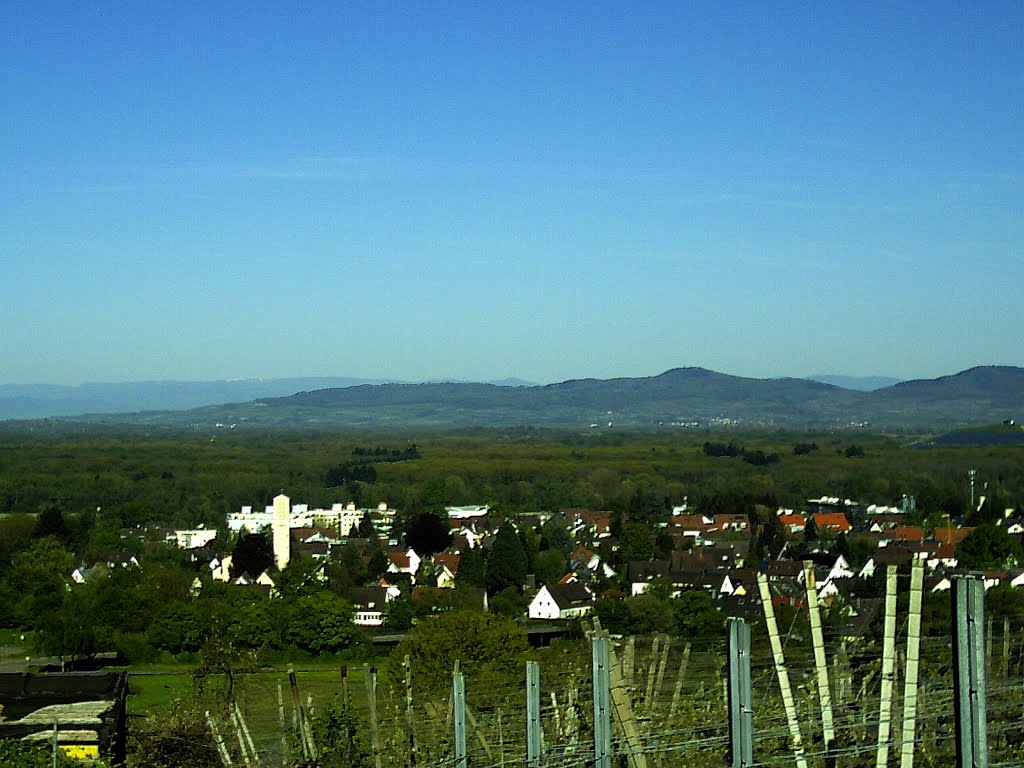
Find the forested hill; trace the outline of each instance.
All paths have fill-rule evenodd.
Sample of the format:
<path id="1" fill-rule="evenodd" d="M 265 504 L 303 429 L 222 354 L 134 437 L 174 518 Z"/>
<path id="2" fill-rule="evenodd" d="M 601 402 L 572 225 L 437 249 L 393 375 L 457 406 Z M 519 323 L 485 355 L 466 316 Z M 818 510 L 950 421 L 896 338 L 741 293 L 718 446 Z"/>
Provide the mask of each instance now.
<path id="1" fill-rule="evenodd" d="M 221 423 L 228 426 L 387 427 L 447 428 L 530 425 L 606 428 L 610 425 L 633 428 L 726 426 L 808 428 L 842 428 L 857 424 L 880 429 L 947 429 L 1020 417 L 1024 400 L 1024 368 L 984 367 L 933 380 L 909 381 L 871 392 L 859 392 L 804 379 L 757 379 L 731 376 L 699 368 L 677 368 L 654 377 L 574 380 L 544 386 L 512 387 L 466 383 L 384 384 L 315 390 L 239 404 L 201 408 L 181 412 L 101 418 L 105 420 L 182 425 Z"/>

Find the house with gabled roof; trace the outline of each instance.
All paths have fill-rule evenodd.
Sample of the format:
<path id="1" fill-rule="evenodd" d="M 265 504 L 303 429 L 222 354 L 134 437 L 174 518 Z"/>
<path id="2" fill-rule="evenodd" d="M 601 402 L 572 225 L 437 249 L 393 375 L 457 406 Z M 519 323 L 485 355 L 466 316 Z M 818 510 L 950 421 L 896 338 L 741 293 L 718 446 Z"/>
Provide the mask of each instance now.
<path id="1" fill-rule="evenodd" d="M 455 584 L 455 580 L 462 557 L 458 554 L 446 553 L 438 553 L 433 556 L 433 573 L 436 585 L 440 588 L 447 589 L 454 588 Z"/>
<path id="2" fill-rule="evenodd" d="M 676 535 L 680 535 L 687 538 L 698 538 L 713 525 L 713 520 L 700 515 L 690 514 L 681 514 L 672 516 L 669 524 L 670 530 Z"/>
<path id="3" fill-rule="evenodd" d="M 793 535 L 803 533 L 806 528 L 806 519 L 804 515 L 799 513 L 783 513 L 778 515 L 778 519 L 788 535 Z"/>
<path id="4" fill-rule="evenodd" d="M 901 525 L 892 529 L 891 533 L 891 537 L 893 541 L 900 543 L 908 542 L 913 543 L 922 543 L 925 539 L 925 533 L 923 528 L 919 526 Z"/>
<path id="5" fill-rule="evenodd" d="M 627 578 L 630 585 L 630 595 L 635 597 L 647 591 L 655 580 L 663 580 L 667 582 L 670 577 L 670 563 L 666 561 L 635 561 L 629 563 L 627 567 Z"/>
<path id="6" fill-rule="evenodd" d="M 823 533 L 842 534 L 848 533 L 852 528 L 845 514 L 841 512 L 820 512 L 812 515 L 812 519 L 816 530 L 819 534 Z"/>
<path id="7" fill-rule="evenodd" d="M 410 574 L 414 580 L 422 559 L 411 547 L 404 551 L 390 551 L 385 553 L 388 560 L 387 572 L 392 573 L 405 573 Z"/>
<path id="8" fill-rule="evenodd" d="M 746 514 L 720 514 L 713 517 L 713 527 L 719 531 L 725 531 L 742 532 L 748 530 L 749 526 L 749 520 Z"/>
<path id="9" fill-rule="evenodd" d="M 561 620 L 581 617 L 592 613 L 595 601 L 593 594 L 586 586 L 578 582 L 543 585 L 530 603 L 527 614 L 531 620 Z"/>
<path id="10" fill-rule="evenodd" d="M 383 623 L 383 614 L 387 604 L 390 600 L 388 591 L 385 587 L 377 586 L 351 587 L 345 594 L 346 599 L 354 606 L 354 623 L 358 626 L 380 627 Z"/>

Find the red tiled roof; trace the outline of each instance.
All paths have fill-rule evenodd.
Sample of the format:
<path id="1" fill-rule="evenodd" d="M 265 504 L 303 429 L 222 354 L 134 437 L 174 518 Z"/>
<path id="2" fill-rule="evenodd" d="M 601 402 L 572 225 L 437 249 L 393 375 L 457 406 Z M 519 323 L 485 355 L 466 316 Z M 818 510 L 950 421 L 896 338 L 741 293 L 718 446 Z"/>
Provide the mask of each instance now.
<path id="1" fill-rule="evenodd" d="M 902 525 L 894 528 L 892 534 L 896 541 L 908 541 L 920 542 L 924 540 L 925 536 L 923 528 L 919 526 Z"/>
<path id="2" fill-rule="evenodd" d="M 834 530 L 840 532 L 848 532 L 851 527 L 844 513 L 817 513 L 813 515 L 814 523 L 818 530 Z"/>

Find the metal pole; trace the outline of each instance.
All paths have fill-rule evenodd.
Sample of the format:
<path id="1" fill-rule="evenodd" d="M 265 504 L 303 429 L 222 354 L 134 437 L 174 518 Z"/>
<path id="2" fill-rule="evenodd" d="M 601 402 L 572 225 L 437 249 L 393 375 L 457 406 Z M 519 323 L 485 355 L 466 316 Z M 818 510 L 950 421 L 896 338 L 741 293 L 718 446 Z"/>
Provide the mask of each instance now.
<path id="1" fill-rule="evenodd" d="M 539 768 L 541 761 L 541 733 L 540 710 L 540 672 L 539 663 L 534 661 L 527 661 L 526 666 L 527 710 L 527 763 L 530 768 Z"/>
<path id="2" fill-rule="evenodd" d="M 956 723 L 956 765 L 960 768 L 988 768 L 988 759 L 984 633 L 984 582 L 976 577 L 954 577 L 952 589 L 954 672 L 954 707 Z"/>
<path id="3" fill-rule="evenodd" d="M 913 764 L 917 715 L 917 696 L 919 665 L 923 575 L 923 560 L 917 559 L 912 562 L 905 674 L 904 679 L 904 699 L 901 756 L 901 768 L 912 768 Z"/>
<path id="4" fill-rule="evenodd" d="M 609 673 L 610 653 L 608 637 L 595 636 L 592 640 L 592 669 L 594 720 L 594 742 L 595 768 L 611 768 L 610 678 Z"/>
<path id="5" fill-rule="evenodd" d="M 455 672 L 452 677 L 453 683 L 454 719 L 454 738 L 455 764 L 456 768 L 467 768 L 466 725 L 466 709 L 464 675 L 460 672 Z"/>
<path id="6" fill-rule="evenodd" d="M 745 620 L 741 618 L 729 618 L 729 647 L 728 694 L 730 745 L 730 768 L 749 768 L 753 763 L 753 718 L 750 667 L 750 630 Z"/>

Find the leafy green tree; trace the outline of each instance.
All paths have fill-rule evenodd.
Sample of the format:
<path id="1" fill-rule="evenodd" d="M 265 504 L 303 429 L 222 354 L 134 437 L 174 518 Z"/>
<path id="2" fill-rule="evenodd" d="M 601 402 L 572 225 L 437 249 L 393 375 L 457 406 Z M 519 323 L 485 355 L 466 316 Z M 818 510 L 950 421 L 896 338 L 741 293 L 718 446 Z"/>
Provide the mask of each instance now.
<path id="1" fill-rule="evenodd" d="M 247 573 L 254 577 L 273 567 L 275 561 L 272 543 L 268 535 L 261 533 L 243 534 L 238 539 L 233 549 L 230 572 L 231 578 L 236 578 L 242 574 Z"/>
<path id="2" fill-rule="evenodd" d="M 487 558 L 485 576 L 485 585 L 489 595 L 493 596 L 506 589 L 511 588 L 521 592 L 528 572 L 528 560 L 516 531 L 511 522 L 506 521 L 499 529 Z"/>
<path id="3" fill-rule="evenodd" d="M 384 574 L 387 570 L 390 562 L 379 544 L 376 545 L 371 545 L 371 550 L 368 563 L 366 567 L 366 580 L 373 580 L 378 578 Z"/>
<path id="4" fill-rule="evenodd" d="M 629 633 L 636 635 L 646 635 L 658 633 L 674 633 L 676 629 L 676 621 L 671 601 L 653 594 L 644 594 L 625 601 L 629 612 Z"/>
<path id="5" fill-rule="evenodd" d="M 59 610 L 63 603 L 64 595 L 71 582 L 70 576 L 74 566 L 74 556 L 53 536 L 35 541 L 26 549 L 16 555 L 7 576 L 7 583 L 16 598 L 16 602 L 10 606 L 10 620 L 23 626 L 33 626 L 44 617 Z"/>
<path id="6" fill-rule="evenodd" d="M 517 691 L 522 671 L 521 664 L 529 649 L 525 631 L 512 620 L 489 613 L 463 611 L 446 613 L 424 619 L 415 626 L 409 636 L 391 654 L 384 669 L 386 677 L 396 689 L 402 686 L 404 675 L 402 661 L 407 654 L 410 659 L 413 689 L 419 697 L 450 690 L 452 670 L 457 659 L 466 678 L 467 692 L 479 694 L 503 690 Z"/>
<path id="7" fill-rule="evenodd" d="M 444 550 L 451 544 L 451 532 L 449 526 L 436 514 L 428 512 L 414 517 L 404 537 L 405 544 L 413 549 L 423 558 Z"/>
<path id="8" fill-rule="evenodd" d="M 383 627 L 386 631 L 395 633 L 402 632 L 409 630 L 413 625 L 414 612 L 410 600 L 406 599 L 397 599 L 388 604 L 384 612 L 384 622 Z"/>
<path id="9" fill-rule="evenodd" d="M 326 588 L 325 583 L 321 580 L 320 563 L 310 558 L 295 557 L 291 559 L 286 567 L 273 577 L 274 583 L 274 593 L 285 600 L 314 594 Z"/>
<path id="10" fill-rule="evenodd" d="M 1021 559 L 1021 545 L 1001 527 L 993 523 L 984 523 L 975 528 L 957 547 L 957 558 L 963 567 L 974 569 L 1015 566 Z"/>
<path id="11" fill-rule="evenodd" d="M 455 579 L 457 585 L 464 585 L 482 589 L 486 586 L 486 564 L 480 545 L 462 551 L 458 570 Z"/>
<path id="12" fill-rule="evenodd" d="M 540 550 L 544 551 L 553 549 L 559 551 L 567 558 L 574 546 L 573 539 L 566 526 L 563 518 L 559 516 L 553 516 L 541 527 Z"/>
<path id="13" fill-rule="evenodd" d="M 368 578 L 367 567 L 363 560 L 363 552 L 355 542 L 348 542 L 339 549 L 334 549 L 331 554 L 330 561 L 344 568 L 344 576 L 348 582 L 346 586 L 362 586 Z M 339 571 L 334 574 L 335 582 L 343 577 Z"/>
<path id="14" fill-rule="evenodd" d="M 234 647 L 253 650 L 268 649 L 278 650 L 283 646 L 282 627 L 283 615 L 286 611 L 286 605 L 279 601 L 266 599 L 261 595 L 247 605 L 241 606 L 233 612 L 232 621 L 227 628 L 226 637 L 229 644 Z"/>
<path id="15" fill-rule="evenodd" d="M 513 588 L 507 588 L 490 599 L 489 604 L 490 611 L 497 615 L 504 616 L 516 620 L 521 618 L 526 614 L 529 602 L 526 597 Z"/>
<path id="16" fill-rule="evenodd" d="M 628 634 L 630 627 L 630 610 L 625 601 L 613 598 L 598 598 L 595 604 L 594 614 L 599 618 L 603 628 L 614 634 Z"/>
<path id="17" fill-rule="evenodd" d="M 715 636 L 720 636 L 724 621 L 723 617 L 715 608 L 710 596 L 706 593 L 701 591 L 685 591 L 673 600 L 673 608 L 675 616 L 678 634 L 683 637 L 692 638 L 699 638 Z"/>
<path id="18" fill-rule="evenodd" d="M 61 605 L 54 610 L 48 611 L 37 618 L 33 637 L 36 648 L 44 654 L 58 657 L 63 662 L 91 658 L 97 651 L 96 629 L 94 625 L 95 587 L 89 584 L 84 584 L 63 593 Z"/>
<path id="19" fill-rule="evenodd" d="M 9 569 L 13 555 L 28 546 L 36 527 L 36 520 L 31 514 L 10 514 L 0 518 L 0 577 Z"/>
<path id="20" fill-rule="evenodd" d="M 353 607 L 333 592 L 324 591 L 314 595 L 301 597 L 294 601 L 293 609 L 286 629 L 286 640 L 300 649 L 313 653 L 338 653 L 354 646 L 362 639 L 353 622 Z"/>
<path id="21" fill-rule="evenodd" d="M 535 558 L 533 571 L 538 585 L 556 582 L 565 575 L 567 568 L 567 560 L 560 550 L 548 549 L 538 553 Z"/>
<path id="22" fill-rule="evenodd" d="M 63 512 L 58 504 L 52 500 L 43 506 L 38 515 L 36 527 L 33 536 L 37 538 L 53 537 L 66 542 L 69 538 L 69 530 L 65 520 Z"/>
<path id="23" fill-rule="evenodd" d="M 366 512 L 360 520 L 357 530 L 359 537 L 368 539 L 372 541 L 379 537 L 370 512 Z"/>
<path id="24" fill-rule="evenodd" d="M 208 635 L 209 629 L 197 603 L 176 602 L 169 605 L 164 613 L 156 617 L 147 630 L 146 635 L 149 642 L 153 647 L 175 654 L 186 652 L 196 652 L 201 649 L 204 641 Z"/>
<path id="25" fill-rule="evenodd" d="M 618 561 L 624 564 L 636 561 L 650 561 L 654 554 L 654 547 L 653 538 L 649 527 L 639 523 L 628 521 L 623 524 L 621 534 L 618 541 Z"/>

